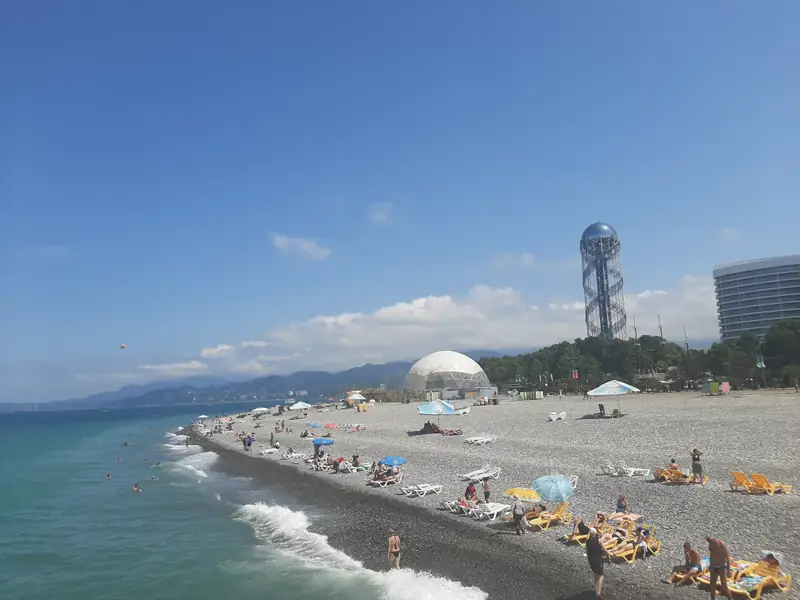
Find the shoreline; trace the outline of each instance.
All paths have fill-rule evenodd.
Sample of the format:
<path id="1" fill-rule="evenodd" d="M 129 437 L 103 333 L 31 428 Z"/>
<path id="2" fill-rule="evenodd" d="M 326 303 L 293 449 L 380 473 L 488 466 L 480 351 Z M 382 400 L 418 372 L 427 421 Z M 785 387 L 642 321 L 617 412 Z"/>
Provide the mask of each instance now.
<path id="1" fill-rule="evenodd" d="M 331 515 L 330 519 L 312 523 L 311 530 L 327 536 L 330 545 L 362 563 L 368 570 L 386 571 L 386 532 L 390 527 L 395 529 L 403 541 L 402 567 L 441 576 L 484 591 L 491 600 L 522 600 L 534 597 L 538 600 L 594 600 L 593 585 L 586 557 L 576 552 L 573 561 L 565 562 L 562 554 L 549 551 L 550 539 L 531 546 L 522 544 L 521 540 L 538 534 L 528 533 L 520 538 L 507 526 L 475 527 L 472 522 L 444 511 L 432 512 L 428 507 L 404 502 L 397 492 L 369 493 L 366 485 L 363 491 L 341 484 L 341 479 L 324 477 L 291 463 L 266 460 L 255 454 L 251 455 L 192 432 L 189 438 L 207 451 L 212 451 L 221 456 L 213 468 L 234 475 L 251 477 L 277 485 Z M 620 587 L 618 568 L 607 568 L 613 583 L 608 587 L 616 589 L 613 598 L 667 598 L 666 589 L 648 590 L 632 579 Z"/>
<path id="2" fill-rule="evenodd" d="M 362 414 L 349 410 L 310 411 L 307 418 L 286 415 L 286 424 L 296 431 L 275 433 L 283 451 L 291 447 L 309 454 L 312 438 L 299 438 L 302 429 L 332 432 L 334 443 L 328 450 L 335 458 L 359 454 L 365 465 L 388 454 L 404 457 L 404 484 L 442 484 L 442 494 L 409 499 L 393 486 L 380 489 L 368 487 L 362 475 L 321 473 L 272 455 L 260 456 L 255 451 L 267 443 L 276 416 L 233 418 L 233 431 L 209 437 L 192 430 L 192 440 L 226 458 L 220 468 L 241 471 L 293 491 L 313 509 L 322 508 L 311 529 L 329 536 L 331 544 L 374 570 L 385 570 L 385 533 L 392 526 L 405 538 L 402 566 L 435 573 L 482 589 L 493 598 L 528 598 L 534 589 L 538 598 L 593 598 L 591 576 L 583 548 L 559 541 L 569 528 L 562 526 L 517 537 L 507 524 L 491 524 L 437 509 L 441 501 L 463 497 L 465 485 L 457 475 L 487 464 L 503 469 L 499 479 L 490 481 L 491 500 L 507 503 L 502 491 L 511 487 L 528 487 L 534 478 L 551 473 L 578 476 L 578 485 L 568 507 L 574 516 L 592 517 L 597 511 L 611 512 L 620 493 L 626 494 L 633 512 L 644 515 L 643 523 L 656 526 L 662 553 L 631 564 L 609 565 L 603 593 L 610 598 L 689 598 L 706 593 L 690 587 L 676 589 L 660 582 L 683 560 L 682 544 L 688 540 L 703 554 L 706 534 L 726 540 L 736 560 L 758 560 L 765 548 L 783 554 L 784 571 L 795 574 L 800 566 L 794 516 L 800 508 L 800 497 L 737 494 L 727 489 L 731 470 L 763 473 L 773 480 L 795 485 L 800 471 L 799 414 L 793 394 L 704 397 L 690 393 L 627 397 L 614 401 L 628 416 L 620 419 L 593 419 L 597 402 L 557 398 L 473 408 L 468 415 L 442 418 L 442 427 L 463 429 L 463 436 L 421 435 L 419 429 L 424 421 L 413 405 L 377 404 Z M 617 477 L 600 474 L 600 467 L 608 461 L 652 469 L 669 463 L 673 456 L 684 469 L 688 468 L 690 448 L 702 448 L 704 473 L 710 477 L 709 486 L 652 484 L 643 477 Z M 465 443 L 466 437 L 484 434 L 497 435 L 496 441 L 481 447 Z M 256 437 L 252 453 L 245 452 L 235 435 L 253 431 Z M 567 421 L 549 422 L 549 412 L 568 412 Z M 799 599 L 797 588 L 783 597 Z"/>

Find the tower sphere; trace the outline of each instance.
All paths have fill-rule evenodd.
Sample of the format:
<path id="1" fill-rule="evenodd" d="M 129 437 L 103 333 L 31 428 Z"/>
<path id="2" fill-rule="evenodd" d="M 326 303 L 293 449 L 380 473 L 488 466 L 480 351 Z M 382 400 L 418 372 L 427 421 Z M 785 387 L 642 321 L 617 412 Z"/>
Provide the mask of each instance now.
<path id="1" fill-rule="evenodd" d="M 605 237 L 617 237 L 617 233 L 613 227 L 605 223 L 597 222 L 585 228 L 580 241 L 587 241 Z"/>

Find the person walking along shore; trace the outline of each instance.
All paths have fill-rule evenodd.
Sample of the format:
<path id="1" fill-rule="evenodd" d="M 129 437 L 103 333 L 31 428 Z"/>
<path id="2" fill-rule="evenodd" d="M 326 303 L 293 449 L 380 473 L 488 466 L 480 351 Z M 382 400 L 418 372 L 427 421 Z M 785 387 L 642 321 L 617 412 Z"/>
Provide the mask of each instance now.
<path id="1" fill-rule="evenodd" d="M 390 569 L 399 569 L 400 567 L 401 541 L 399 536 L 395 534 L 394 530 L 390 529 L 389 532 L 387 556 Z"/>

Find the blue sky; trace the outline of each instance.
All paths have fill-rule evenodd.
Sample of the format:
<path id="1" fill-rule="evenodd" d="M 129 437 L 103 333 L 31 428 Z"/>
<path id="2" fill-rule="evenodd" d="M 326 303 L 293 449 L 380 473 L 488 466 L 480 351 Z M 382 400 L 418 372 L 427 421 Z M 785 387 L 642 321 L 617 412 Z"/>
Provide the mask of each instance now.
<path id="1" fill-rule="evenodd" d="M 455 1 L 390 3 L 262 2 L 79 3 L 45 2 L 6 5 L 0 21 L 0 332 L 0 400 L 63 398 L 152 379 L 201 374 L 253 376 L 303 367 L 338 368 L 449 347 L 513 347 L 542 344 L 583 334 L 577 245 L 583 227 L 599 219 L 613 223 L 621 237 L 629 310 L 652 330 L 656 314 L 667 314 L 667 334 L 682 337 L 683 324 L 704 338 L 715 333 L 709 273 L 715 263 L 796 252 L 796 220 L 788 218 L 799 188 L 796 56 L 800 56 L 796 2 L 616 3 L 507 3 L 478 6 Z"/>

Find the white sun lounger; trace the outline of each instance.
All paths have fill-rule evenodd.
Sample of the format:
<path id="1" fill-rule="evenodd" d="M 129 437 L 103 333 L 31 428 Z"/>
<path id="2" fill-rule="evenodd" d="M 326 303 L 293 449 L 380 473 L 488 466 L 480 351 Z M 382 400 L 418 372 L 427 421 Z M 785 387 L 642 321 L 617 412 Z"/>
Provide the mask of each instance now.
<path id="1" fill-rule="evenodd" d="M 429 493 L 438 494 L 443 490 L 443 486 L 439 485 L 423 484 L 419 484 L 415 485 L 405 486 L 400 488 L 403 493 L 408 497 L 423 497 Z"/>
<path id="2" fill-rule="evenodd" d="M 611 461 L 607 461 L 605 464 L 600 467 L 602 473 L 606 475 L 613 476 L 618 476 L 623 474 Z"/>
<path id="3" fill-rule="evenodd" d="M 473 515 L 480 520 L 485 518 L 489 522 L 493 522 L 501 515 L 510 509 L 510 505 L 491 502 L 493 503 L 478 504 L 476 508 L 473 512 Z"/>
<path id="4" fill-rule="evenodd" d="M 475 482 L 481 481 L 484 479 L 494 479 L 498 478 L 501 472 L 501 467 L 496 468 L 476 473 L 468 481 Z"/>
<path id="5" fill-rule="evenodd" d="M 302 460 L 306 458 L 306 455 L 302 453 L 285 453 L 283 456 L 284 459 L 289 460 Z"/>
<path id="6" fill-rule="evenodd" d="M 368 482 L 370 485 L 374 485 L 378 487 L 384 488 L 391 484 L 398 484 L 402 482 L 403 478 L 403 474 L 401 472 L 398 476 L 384 480 L 372 480 Z"/>
<path id="7" fill-rule="evenodd" d="M 356 467 L 349 463 L 343 467 L 339 470 L 349 473 L 357 473 L 361 472 L 362 473 L 367 471 L 368 467 L 364 466 L 360 466 Z"/>
<path id="8" fill-rule="evenodd" d="M 485 472 L 489 470 L 490 466 L 487 464 L 482 467 L 466 473 L 462 474 L 456 474 L 459 478 L 466 481 L 474 479 L 474 476 Z"/>
<path id="9" fill-rule="evenodd" d="M 480 438 L 471 443 L 475 445 L 484 446 L 489 443 L 493 443 L 497 441 L 497 436 L 495 435 L 493 436 Z"/>
<path id="10" fill-rule="evenodd" d="M 651 477 L 652 473 L 650 469 L 642 468 L 637 468 L 629 467 L 623 462 L 618 462 L 618 471 L 621 471 L 621 473 L 629 477 L 638 476 Z"/>
<path id="11" fill-rule="evenodd" d="M 276 448 L 262 448 L 258 450 L 258 454 L 262 456 L 278 453 L 279 450 Z"/>

